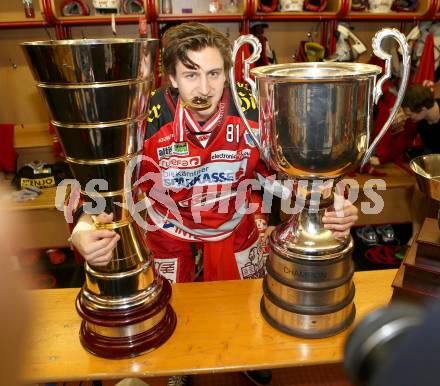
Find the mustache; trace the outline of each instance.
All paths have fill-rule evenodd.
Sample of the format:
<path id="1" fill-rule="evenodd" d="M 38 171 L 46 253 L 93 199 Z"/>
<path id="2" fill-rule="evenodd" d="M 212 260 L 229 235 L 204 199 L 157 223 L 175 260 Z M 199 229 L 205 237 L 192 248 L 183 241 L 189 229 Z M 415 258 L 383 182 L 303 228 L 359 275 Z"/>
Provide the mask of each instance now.
<path id="1" fill-rule="evenodd" d="M 184 103 L 184 107 L 189 107 L 190 109 L 197 110 L 205 110 L 211 107 L 212 103 L 206 98 L 195 96 L 197 97 L 192 98 L 192 100 Z"/>

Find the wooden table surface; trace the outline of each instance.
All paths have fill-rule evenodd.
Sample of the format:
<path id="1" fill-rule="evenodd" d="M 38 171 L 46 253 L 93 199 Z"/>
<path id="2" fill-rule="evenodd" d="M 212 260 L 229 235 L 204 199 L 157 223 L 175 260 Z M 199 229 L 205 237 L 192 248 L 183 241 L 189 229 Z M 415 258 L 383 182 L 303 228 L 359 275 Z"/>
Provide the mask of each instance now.
<path id="1" fill-rule="evenodd" d="M 178 317 L 178 324 L 173 336 L 158 349 L 132 359 L 109 360 L 96 357 L 83 350 L 78 338 L 80 319 L 74 308 L 74 301 L 79 289 L 56 289 L 31 291 L 31 300 L 34 307 L 31 336 L 24 368 L 24 382 L 35 382 L 104 379 L 119 379 L 125 377 L 140 377 L 236 371 L 250 369 L 286 367 L 298 365 L 330 363 L 342 360 L 344 342 L 348 332 L 343 332 L 333 337 L 322 339 L 302 339 L 289 336 L 276 330 L 266 323 L 259 312 L 259 304 L 262 293 L 261 280 L 174 284 L 172 303 Z M 393 270 L 355 272 L 357 321 L 369 311 L 387 303 L 392 295 L 391 283 L 397 272 Z"/>

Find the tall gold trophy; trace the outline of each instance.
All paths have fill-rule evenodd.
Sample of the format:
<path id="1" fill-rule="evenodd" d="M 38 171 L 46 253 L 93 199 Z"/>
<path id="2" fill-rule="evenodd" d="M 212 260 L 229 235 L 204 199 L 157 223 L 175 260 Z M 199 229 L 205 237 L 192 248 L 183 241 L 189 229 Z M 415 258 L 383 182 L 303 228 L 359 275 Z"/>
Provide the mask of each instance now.
<path id="1" fill-rule="evenodd" d="M 230 75 L 235 103 L 249 133 L 260 150 L 261 156 L 272 169 L 286 178 L 304 182 L 298 184 L 293 193 L 293 198 L 305 200 L 304 209 L 293 214 L 288 221 L 278 226 L 271 234 L 269 244 L 269 257 L 266 263 L 266 274 L 263 284 L 264 295 L 261 301 L 261 311 L 265 319 L 274 327 L 289 334 L 304 337 L 325 337 L 338 333 L 350 325 L 355 316 L 352 254 L 353 244 L 351 237 L 343 241 L 336 240 L 330 231 L 323 227 L 322 217 L 326 209 L 333 205 L 333 189 L 336 182 L 368 160 L 374 149 L 390 125 L 402 101 L 408 79 L 410 58 L 405 36 L 395 29 L 383 29 L 373 37 L 373 49 L 375 54 L 386 61 L 385 74 L 376 82 L 376 78 L 381 71 L 380 67 L 368 64 L 323 62 L 271 65 L 254 68 L 250 72 L 255 78 L 255 83 L 249 76 L 249 65 L 258 58 L 261 48 L 256 38 L 251 35 L 242 36 L 234 43 L 233 58 L 243 44 L 252 44 L 253 54 L 244 62 L 244 78 L 250 85 L 259 109 L 259 130 L 253 132 L 242 111 L 235 86 L 233 70 Z M 377 102 L 382 93 L 381 87 L 384 81 L 390 77 L 391 55 L 384 52 L 379 45 L 387 37 L 393 37 L 400 45 L 403 55 L 402 81 L 396 102 L 385 125 L 373 142 L 369 145 L 372 122 L 373 104 Z"/>
<path id="2" fill-rule="evenodd" d="M 76 307 L 83 320 L 80 333 L 81 342 L 86 349 L 96 355 L 109 358 L 131 357 L 156 348 L 168 339 L 175 329 L 176 317 L 170 305 L 171 287 L 168 281 L 156 275 L 152 258 L 145 244 L 144 238 L 129 212 L 129 206 L 136 202 L 137 191 L 133 186 L 138 177 L 139 165 L 132 168 L 130 162 L 141 154 L 146 126 L 149 97 L 153 78 L 155 58 L 158 41 L 151 39 L 109 39 L 93 40 L 76 40 L 42 41 L 23 43 L 22 47 L 41 94 L 45 102 L 74 176 L 80 184 L 82 197 L 86 203 L 105 201 L 101 210 L 114 213 L 114 222 L 110 224 L 95 224 L 97 228 L 113 229 L 120 237 L 110 263 L 104 267 L 95 267 L 85 264 L 86 281 L 77 298 Z M 101 191 L 84 190 L 91 179 L 99 179 Z M 127 170 L 134 169 L 130 179 Z"/>

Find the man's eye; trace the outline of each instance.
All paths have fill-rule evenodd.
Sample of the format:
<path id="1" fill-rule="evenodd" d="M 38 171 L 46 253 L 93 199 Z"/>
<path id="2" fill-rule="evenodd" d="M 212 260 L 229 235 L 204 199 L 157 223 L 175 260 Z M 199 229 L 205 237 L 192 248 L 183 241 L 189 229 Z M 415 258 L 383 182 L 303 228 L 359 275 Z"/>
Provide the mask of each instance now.
<path id="1" fill-rule="evenodd" d="M 211 77 L 217 77 L 219 74 L 219 72 L 212 72 L 210 73 Z"/>
<path id="2" fill-rule="evenodd" d="M 186 77 L 188 79 L 194 79 L 195 78 L 195 74 L 187 74 Z"/>

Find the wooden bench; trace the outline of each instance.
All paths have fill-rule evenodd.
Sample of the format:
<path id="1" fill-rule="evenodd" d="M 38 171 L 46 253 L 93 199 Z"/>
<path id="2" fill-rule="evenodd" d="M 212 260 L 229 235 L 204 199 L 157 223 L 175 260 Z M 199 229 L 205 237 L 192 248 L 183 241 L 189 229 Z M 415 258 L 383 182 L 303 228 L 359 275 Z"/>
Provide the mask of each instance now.
<path id="1" fill-rule="evenodd" d="M 378 167 L 378 171 L 386 173 L 386 177 L 377 177 L 366 174 L 358 174 L 353 178 L 360 184 L 360 193 L 358 199 L 355 204 L 359 210 L 359 219 L 356 225 L 398 223 L 412 222 L 412 205 L 414 205 L 413 198 L 414 189 L 416 185 L 416 178 L 392 162 Z M 375 190 L 382 198 L 384 202 L 383 210 L 378 214 L 365 214 L 361 209 L 361 202 L 371 203 L 371 199 L 363 193 L 363 189 L 370 179 L 370 181 L 373 179 L 383 179 L 386 184 L 386 191 Z"/>
<path id="2" fill-rule="evenodd" d="M 120 379 L 126 377 L 144 377 L 238 371 L 248 369 L 275 368 L 340 362 L 343 358 L 343 347 L 348 331 L 323 339 L 302 339 L 289 336 L 274 329 L 262 318 L 259 308 L 262 291 L 261 280 L 232 281 L 178 284 L 173 285 L 172 305 L 178 317 L 177 327 L 171 338 L 158 349 L 131 359 L 109 360 L 96 357 L 85 351 L 80 344 L 78 334 L 81 320 L 76 312 L 74 304 L 78 289 L 61 289 L 31 291 L 31 303 L 33 307 L 32 332 L 24 364 L 23 381 L 28 383 L 102 379 Z M 391 284 L 397 270 L 356 272 L 354 278 L 356 289 L 355 303 L 357 311 L 356 322 L 368 312 L 386 304 L 392 296 Z"/>

